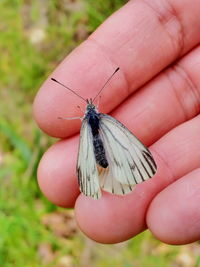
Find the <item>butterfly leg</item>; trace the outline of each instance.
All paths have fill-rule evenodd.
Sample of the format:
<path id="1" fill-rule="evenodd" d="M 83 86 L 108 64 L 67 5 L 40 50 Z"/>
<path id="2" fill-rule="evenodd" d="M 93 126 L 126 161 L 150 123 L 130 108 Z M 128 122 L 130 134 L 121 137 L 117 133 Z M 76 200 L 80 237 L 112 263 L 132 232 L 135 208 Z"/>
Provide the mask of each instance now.
<path id="1" fill-rule="evenodd" d="M 78 119 L 82 120 L 84 118 L 82 117 L 68 117 L 70 118 L 64 117 L 58 117 L 58 119 L 67 120 L 73 120 Z"/>
<path id="2" fill-rule="evenodd" d="M 78 105 L 77 106 L 81 111 L 84 115 L 85 114 L 84 110 Z"/>

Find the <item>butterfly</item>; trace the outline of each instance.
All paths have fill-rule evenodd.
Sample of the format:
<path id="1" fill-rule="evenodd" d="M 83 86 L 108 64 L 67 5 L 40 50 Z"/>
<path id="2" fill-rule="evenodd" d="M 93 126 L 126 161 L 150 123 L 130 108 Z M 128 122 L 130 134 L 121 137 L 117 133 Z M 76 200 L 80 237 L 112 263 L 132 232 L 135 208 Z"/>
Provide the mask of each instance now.
<path id="1" fill-rule="evenodd" d="M 109 78 L 94 99 L 85 99 L 74 91 L 60 82 L 53 78 L 51 78 L 53 81 L 58 83 L 74 93 L 85 101 L 87 105 L 85 113 L 81 119 L 82 123 L 80 134 L 79 150 L 77 164 L 76 168 L 80 190 L 84 195 L 99 199 L 102 194 L 101 189 L 112 194 L 121 195 L 125 195 L 132 191 L 135 185 L 145 181 L 154 176 L 157 169 L 156 164 L 150 151 L 140 142 L 138 138 L 131 133 L 123 124 L 116 119 L 106 114 L 100 113 L 94 103 L 94 101 L 100 94 L 103 89 L 113 76 L 119 69 L 118 67 Z"/>

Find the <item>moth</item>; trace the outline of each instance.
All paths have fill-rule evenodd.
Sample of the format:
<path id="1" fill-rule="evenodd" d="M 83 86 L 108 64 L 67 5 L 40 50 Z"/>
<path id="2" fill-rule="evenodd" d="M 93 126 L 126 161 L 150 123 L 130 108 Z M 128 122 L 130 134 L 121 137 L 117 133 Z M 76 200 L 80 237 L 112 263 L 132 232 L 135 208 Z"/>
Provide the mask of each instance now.
<path id="1" fill-rule="evenodd" d="M 157 168 L 151 153 L 123 124 L 116 119 L 108 115 L 99 112 L 97 107 L 93 104 L 98 95 L 99 96 L 101 92 L 113 76 L 119 69 L 118 67 L 109 78 L 96 96 L 92 99 L 85 99 L 74 91 L 52 77 L 51 79 L 71 91 L 86 102 L 87 105 L 85 113 L 83 117 L 77 117 L 82 120 L 82 124 L 80 134 L 79 150 L 77 164 L 76 168 L 80 190 L 84 195 L 99 199 L 101 196 L 101 189 L 112 194 L 123 195 L 127 194 L 132 191 L 135 185 L 145 181 L 154 176 Z M 78 119 L 76 117 L 70 119 Z"/>

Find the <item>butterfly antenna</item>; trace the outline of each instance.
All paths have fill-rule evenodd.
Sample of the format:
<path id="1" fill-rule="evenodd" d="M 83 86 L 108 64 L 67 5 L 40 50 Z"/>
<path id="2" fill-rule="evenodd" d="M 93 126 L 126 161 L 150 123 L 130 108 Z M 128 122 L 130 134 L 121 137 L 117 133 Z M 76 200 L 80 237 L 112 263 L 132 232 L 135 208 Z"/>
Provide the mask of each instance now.
<path id="1" fill-rule="evenodd" d="M 94 101 L 100 94 L 105 87 L 112 78 L 120 68 L 118 67 L 112 74 L 105 83 L 101 89 L 95 97 L 93 98 L 92 102 L 94 102 Z"/>
<path id="2" fill-rule="evenodd" d="M 54 78 L 51 78 L 51 80 L 59 84 L 64 87 L 70 91 L 83 100 L 85 101 L 83 102 L 87 102 L 86 99 L 85 99 L 81 96 L 78 94 L 73 90 L 68 87 Z"/>

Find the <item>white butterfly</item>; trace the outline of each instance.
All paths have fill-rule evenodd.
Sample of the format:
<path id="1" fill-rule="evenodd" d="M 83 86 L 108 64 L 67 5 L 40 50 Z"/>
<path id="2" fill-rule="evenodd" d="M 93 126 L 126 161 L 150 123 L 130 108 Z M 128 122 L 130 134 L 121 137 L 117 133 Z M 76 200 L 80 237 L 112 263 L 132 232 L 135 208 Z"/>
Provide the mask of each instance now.
<path id="1" fill-rule="evenodd" d="M 149 150 L 119 121 L 108 115 L 99 113 L 93 102 L 111 78 L 119 69 L 118 67 L 104 85 L 94 99 L 86 100 L 72 90 L 56 80 L 52 78 L 53 81 L 55 81 L 76 94 L 87 102 L 86 112 L 82 120 L 80 135 L 79 151 L 77 165 L 77 172 L 80 190 L 84 195 L 99 199 L 101 196 L 101 189 L 102 189 L 113 194 L 122 195 L 129 193 L 133 188 L 137 184 L 147 180 L 153 176 L 156 172 L 156 164 Z"/>

